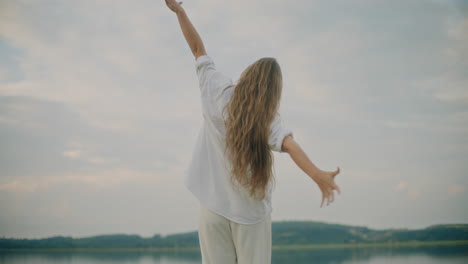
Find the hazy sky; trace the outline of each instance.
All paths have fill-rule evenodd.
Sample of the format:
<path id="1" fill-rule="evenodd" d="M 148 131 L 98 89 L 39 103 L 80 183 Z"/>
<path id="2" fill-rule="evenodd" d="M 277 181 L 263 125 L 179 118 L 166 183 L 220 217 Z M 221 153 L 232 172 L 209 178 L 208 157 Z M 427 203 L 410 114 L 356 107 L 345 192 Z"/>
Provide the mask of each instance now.
<path id="1" fill-rule="evenodd" d="M 324 170 L 342 169 L 336 180 L 342 191 L 330 206 L 320 208 L 321 194 L 316 184 L 298 168 L 286 153 L 275 153 L 276 188 L 273 194 L 273 220 L 313 220 L 378 228 L 420 228 L 439 223 L 468 223 L 468 1 L 400 0 L 309 1 L 249 0 L 224 1 L 212 0 L 186 1 L 183 6 L 203 39 L 208 54 L 213 58 L 218 69 L 236 80 L 244 68 L 261 57 L 275 57 L 283 68 L 284 88 L 280 111 L 285 125 L 293 130 L 295 138 L 317 166 Z M 0 236 L 36 238 L 56 235 L 85 236 L 114 233 L 137 234 L 147 236 L 197 230 L 198 202 L 184 186 L 183 180 L 202 121 L 200 96 L 195 71 L 195 60 L 182 35 L 176 17 L 161 0 L 118 1 L 114 0 L 36 1 L 0 0 Z"/>

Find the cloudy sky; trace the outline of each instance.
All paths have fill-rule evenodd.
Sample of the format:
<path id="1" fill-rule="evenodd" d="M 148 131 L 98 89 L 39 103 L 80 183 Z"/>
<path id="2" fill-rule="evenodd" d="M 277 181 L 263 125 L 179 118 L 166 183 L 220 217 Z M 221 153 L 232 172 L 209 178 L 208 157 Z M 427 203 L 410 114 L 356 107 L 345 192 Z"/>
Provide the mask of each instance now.
<path id="1" fill-rule="evenodd" d="M 316 184 L 298 168 L 286 153 L 275 153 L 277 185 L 273 195 L 273 220 L 313 220 L 378 228 L 421 228 L 438 223 L 468 223 L 468 179 L 468 1 L 403 0 L 303 1 L 257 0 L 218 1 L 214 0 L 186 0 L 183 5 L 203 39 L 208 53 L 214 60 L 219 70 L 236 80 L 244 68 L 257 59 L 266 56 L 277 58 L 283 70 L 284 88 L 280 111 L 285 125 L 294 131 L 295 138 L 317 166 L 324 170 L 342 169 L 336 180 L 342 191 L 330 206 L 320 208 L 321 194 Z M 78 237 L 114 233 L 138 234 L 144 236 L 192 231 L 197 229 L 198 202 L 184 186 L 183 181 L 202 119 L 199 93 L 192 54 L 182 35 L 176 17 L 161 0 L 116 1 L 112 0 L 52 1 L 0 0 L 0 236 L 34 238 L 61 235 Z"/>

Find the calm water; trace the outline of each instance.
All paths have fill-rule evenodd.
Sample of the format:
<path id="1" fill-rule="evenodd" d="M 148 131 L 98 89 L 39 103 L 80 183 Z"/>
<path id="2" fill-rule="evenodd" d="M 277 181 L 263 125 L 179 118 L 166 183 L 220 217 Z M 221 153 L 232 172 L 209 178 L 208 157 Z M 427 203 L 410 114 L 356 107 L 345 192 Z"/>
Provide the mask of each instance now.
<path id="1" fill-rule="evenodd" d="M 463 264 L 468 263 L 468 247 L 466 246 L 439 246 L 412 248 L 366 248 L 344 249 L 324 249 L 302 250 L 273 250 L 272 264 L 289 263 L 301 264 L 306 263 L 335 264 L 398 264 L 406 263 L 417 264 L 437 264 L 441 263 L 448 264 Z M 68 263 L 75 264 L 108 263 L 122 264 L 126 263 L 139 264 L 188 264 L 201 263 L 201 257 L 199 252 L 172 253 L 140 252 L 23 252 L 10 252 L 0 251 L 0 263 L 17 264 Z"/>

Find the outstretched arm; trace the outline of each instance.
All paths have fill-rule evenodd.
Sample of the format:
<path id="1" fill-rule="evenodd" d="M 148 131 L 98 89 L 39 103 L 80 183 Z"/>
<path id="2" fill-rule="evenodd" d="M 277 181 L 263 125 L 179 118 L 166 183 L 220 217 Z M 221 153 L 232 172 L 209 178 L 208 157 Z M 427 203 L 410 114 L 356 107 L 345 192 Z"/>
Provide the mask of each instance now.
<path id="1" fill-rule="evenodd" d="M 165 0 L 167 5 L 177 16 L 181 29 L 186 40 L 196 60 L 199 56 L 206 55 L 205 48 L 201 38 L 189 19 L 185 11 L 181 6 L 182 2 L 178 2 L 175 0 Z"/>
<path id="2" fill-rule="evenodd" d="M 340 188 L 336 185 L 334 181 L 335 177 L 340 171 L 339 166 L 336 171 L 323 171 L 316 167 L 310 160 L 306 154 L 299 145 L 294 139 L 294 138 L 288 135 L 284 139 L 282 145 L 282 149 L 287 152 L 296 164 L 313 180 L 317 183 L 322 192 L 322 201 L 320 207 L 322 207 L 326 198 L 327 201 L 327 205 L 334 201 L 334 194 L 333 190 L 337 190 L 340 195 Z"/>

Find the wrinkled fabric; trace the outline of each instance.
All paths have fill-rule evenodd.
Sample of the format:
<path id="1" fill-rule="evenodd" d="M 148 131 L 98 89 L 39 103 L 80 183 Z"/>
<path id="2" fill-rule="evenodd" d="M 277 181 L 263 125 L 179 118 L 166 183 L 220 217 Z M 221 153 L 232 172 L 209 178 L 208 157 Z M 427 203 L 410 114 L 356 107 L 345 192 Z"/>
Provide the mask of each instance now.
<path id="1" fill-rule="evenodd" d="M 198 234 L 200 247 L 200 251 L 202 256 L 202 264 L 271 264 L 272 244 L 271 214 L 267 215 L 264 220 L 254 224 L 240 224 L 232 221 L 201 206 L 199 211 L 198 228 Z"/>
<path id="2" fill-rule="evenodd" d="M 230 164 L 227 151 L 225 153 L 225 132 L 224 121 L 226 117 L 222 115 L 222 110 L 229 101 L 235 87 L 231 79 L 216 69 L 215 65 L 210 56 L 204 55 L 197 58 L 195 62 L 196 73 L 198 78 L 201 97 L 203 120 L 192 155 L 190 163 L 186 171 L 184 183 L 187 187 L 199 201 L 202 206 L 229 219 L 234 222 L 242 224 L 254 224 L 261 221 L 272 212 L 271 200 L 272 182 L 268 184 L 266 196 L 263 200 L 256 200 L 248 195 L 248 190 L 240 186 L 232 186 L 230 179 Z M 281 116 L 277 114 L 271 125 L 270 131 L 269 144 L 271 150 L 282 153 L 282 142 L 287 135 L 293 136 L 293 132 L 283 126 Z"/>

